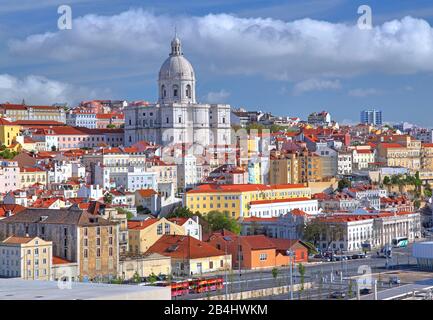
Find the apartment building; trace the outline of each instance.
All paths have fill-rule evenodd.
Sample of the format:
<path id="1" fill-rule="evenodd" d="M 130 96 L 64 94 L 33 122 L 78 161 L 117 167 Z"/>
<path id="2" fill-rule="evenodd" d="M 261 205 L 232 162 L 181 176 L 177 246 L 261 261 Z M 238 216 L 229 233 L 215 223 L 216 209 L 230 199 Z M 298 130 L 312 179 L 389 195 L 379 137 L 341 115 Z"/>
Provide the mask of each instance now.
<path id="1" fill-rule="evenodd" d="M 13 121 L 26 120 L 37 120 L 56 121 L 66 123 L 66 113 L 64 108 L 59 106 L 30 106 L 23 104 L 11 104 L 8 103 L 4 104 L 0 104 L 0 114 L 5 117 L 9 118 Z"/>
<path id="2" fill-rule="evenodd" d="M 219 250 L 208 243 L 200 241 L 190 236 L 176 235 L 164 235 L 148 249 L 148 253 L 157 253 L 171 258 L 171 264 L 172 274 L 177 275 L 199 275 L 210 272 L 220 272 L 224 270 L 231 270 L 232 266 L 232 258 L 230 254 L 225 254 L 225 250 Z"/>
<path id="3" fill-rule="evenodd" d="M 19 278 L 27 280 L 43 280 L 47 281 L 51 279 L 52 253 L 52 241 L 46 241 L 38 237 L 28 237 L 10 236 L 0 242 L 0 277 L 15 278 Z"/>
<path id="4" fill-rule="evenodd" d="M 46 187 L 48 182 L 47 176 L 47 172 L 37 167 L 20 167 L 19 176 L 19 183 L 20 181 L 19 188 L 21 189 L 25 189 L 33 185 L 38 184 L 42 185 L 42 186 Z"/>
<path id="5" fill-rule="evenodd" d="M 311 189 L 301 184 L 263 185 L 209 185 L 202 185 L 195 189 L 187 192 L 184 199 L 184 204 L 194 212 L 198 211 L 203 214 L 213 210 L 226 211 L 234 218 L 245 217 L 251 216 L 251 201 L 268 200 L 302 198 L 311 198 Z"/>
<path id="6" fill-rule="evenodd" d="M 186 235 L 185 229 L 181 226 L 164 218 L 160 219 L 150 219 L 143 221 L 128 221 L 129 245 L 129 252 L 135 254 L 139 254 L 146 253 L 151 246 L 160 239 L 163 235 Z"/>
<path id="7" fill-rule="evenodd" d="M 400 212 L 396 213 L 388 212 L 373 212 L 364 214 L 338 214 L 318 219 L 324 223 L 331 226 L 339 225 L 343 231 L 337 239 L 331 235 L 330 231 L 322 236 L 319 242 L 319 247 L 324 250 L 330 249 L 334 250 L 351 251 L 362 251 L 364 247 L 380 248 L 387 244 L 391 244 L 393 239 L 399 237 L 407 237 L 411 243 L 421 235 L 421 229 L 420 214 L 413 212 Z M 330 230 L 333 228 L 326 228 Z"/>
<path id="8" fill-rule="evenodd" d="M 13 191 L 20 188 L 20 170 L 18 166 L 18 162 L 10 160 L 2 160 L 0 163 L 0 193 L 6 193 L 10 191 Z"/>
<path id="9" fill-rule="evenodd" d="M 13 123 L 3 118 L 0 118 L 0 145 L 10 146 L 12 143 L 20 133 L 21 126 Z"/>
<path id="10" fill-rule="evenodd" d="M 52 210 L 48 209 L 29 209 L 0 220 L 0 239 L 4 239 L 10 236 L 27 237 L 38 237 L 44 240 L 52 242 L 52 254 L 60 258 L 78 263 L 79 271 L 81 280 L 90 280 L 107 279 L 117 276 L 119 249 L 119 242 L 118 238 L 119 230 L 118 224 L 80 209 L 75 205 L 67 209 Z"/>

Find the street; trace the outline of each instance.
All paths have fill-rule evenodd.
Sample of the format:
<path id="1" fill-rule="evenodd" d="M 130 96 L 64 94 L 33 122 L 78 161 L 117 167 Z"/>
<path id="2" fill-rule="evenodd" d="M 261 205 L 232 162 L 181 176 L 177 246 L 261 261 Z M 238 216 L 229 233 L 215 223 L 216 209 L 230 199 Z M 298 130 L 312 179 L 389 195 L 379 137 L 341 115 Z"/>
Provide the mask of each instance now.
<path id="1" fill-rule="evenodd" d="M 411 257 L 412 245 L 407 247 L 394 249 L 392 258 L 388 262 L 388 270 L 386 267 L 387 259 L 376 257 L 376 251 L 372 251 L 366 259 L 358 259 L 335 262 L 327 262 L 311 263 L 305 264 L 305 268 L 304 283 L 313 282 L 313 288 L 304 290 L 300 296 L 299 292 L 294 292 L 294 299 L 327 299 L 332 292 L 337 291 L 342 291 L 346 293 L 345 299 L 350 298 L 349 291 L 354 292 L 352 297 L 356 297 L 356 287 L 354 279 L 359 276 L 364 272 L 378 274 L 398 268 L 405 268 L 414 267 L 416 263 L 415 259 Z M 278 268 L 278 275 L 274 277 L 271 270 L 244 271 L 232 270 L 227 273 L 227 278 L 226 288 L 217 292 L 201 294 L 191 294 L 180 297 L 177 299 L 195 299 L 204 298 L 215 295 L 223 295 L 227 292 L 228 293 L 242 292 L 267 288 L 286 286 L 290 283 L 289 272 L 289 268 Z M 293 283 L 297 284 L 301 283 L 301 277 L 296 264 L 294 269 L 293 278 Z M 289 299 L 288 294 L 263 297 L 262 299 L 276 300 Z M 388 289 L 389 285 L 378 284 L 378 290 Z M 226 274 L 222 273 L 217 275 L 225 278 Z"/>

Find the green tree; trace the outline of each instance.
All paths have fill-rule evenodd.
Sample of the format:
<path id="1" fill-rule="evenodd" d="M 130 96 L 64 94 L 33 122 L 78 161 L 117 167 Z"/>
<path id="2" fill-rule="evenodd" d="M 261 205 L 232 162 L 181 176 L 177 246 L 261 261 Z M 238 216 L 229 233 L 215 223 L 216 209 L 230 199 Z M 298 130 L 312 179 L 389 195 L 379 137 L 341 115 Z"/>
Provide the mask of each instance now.
<path id="1" fill-rule="evenodd" d="M 273 277 L 275 281 L 276 283 L 277 281 L 279 271 L 278 268 L 274 267 L 271 272 Z"/>
<path id="2" fill-rule="evenodd" d="M 298 271 L 300 275 L 300 281 L 301 285 L 300 292 L 302 292 L 304 290 L 305 278 L 306 269 L 304 265 L 301 263 L 299 263 L 298 266 Z"/>
<path id="3" fill-rule="evenodd" d="M 51 146 L 51 151 L 55 152 L 56 150 L 57 152 L 57 149 L 55 145 Z"/>
<path id="4" fill-rule="evenodd" d="M 106 128 L 109 129 L 113 129 L 117 127 L 113 124 L 108 124 Z"/>
<path id="5" fill-rule="evenodd" d="M 139 283 L 141 282 L 141 278 L 137 271 L 136 270 L 133 276 L 132 281 L 135 283 Z"/>
<path id="6" fill-rule="evenodd" d="M 104 196 L 103 199 L 104 203 L 109 204 L 111 204 L 113 199 L 113 195 L 112 194 L 107 192 Z"/>
<path id="7" fill-rule="evenodd" d="M 386 186 L 392 185 L 391 184 L 391 178 L 390 180 L 389 176 L 385 176 L 383 180 L 383 184 Z"/>
<path id="8" fill-rule="evenodd" d="M 156 275 L 152 272 L 152 274 L 147 278 L 148 282 L 152 285 L 154 285 L 154 284 L 158 279 Z"/>
<path id="9" fill-rule="evenodd" d="M 433 195 L 432 189 L 431 189 L 429 185 L 428 184 L 424 190 L 424 196 L 428 198 L 431 198 Z"/>
<path id="10" fill-rule="evenodd" d="M 189 208 L 185 207 L 177 207 L 167 215 L 166 218 L 190 218 L 195 215 L 194 214 Z"/>
<path id="11" fill-rule="evenodd" d="M 338 186 L 338 190 L 341 191 L 345 189 L 345 188 L 349 188 L 351 187 L 351 183 L 348 179 L 344 178 L 340 180 L 339 179 Z"/>
<path id="12" fill-rule="evenodd" d="M 234 218 L 230 217 L 227 211 L 222 212 L 220 211 L 214 210 L 207 213 L 203 218 L 208 224 L 209 232 L 213 232 L 219 230 L 225 229 L 237 234 L 240 234 L 241 228 L 240 224 Z"/>
<path id="13" fill-rule="evenodd" d="M 151 214 L 151 210 L 146 207 L 144 207 L 141 205 L 140 204 L 137 208 L 137 212 L 140 214 Z"/>
<path id="14" fill-rule="evenodd" d="M 119 214 L 126 214 L 127 220 L 131 220 L 134 216 L 133 213 L 123 208 L 118 208 L 116 209 Z"/>

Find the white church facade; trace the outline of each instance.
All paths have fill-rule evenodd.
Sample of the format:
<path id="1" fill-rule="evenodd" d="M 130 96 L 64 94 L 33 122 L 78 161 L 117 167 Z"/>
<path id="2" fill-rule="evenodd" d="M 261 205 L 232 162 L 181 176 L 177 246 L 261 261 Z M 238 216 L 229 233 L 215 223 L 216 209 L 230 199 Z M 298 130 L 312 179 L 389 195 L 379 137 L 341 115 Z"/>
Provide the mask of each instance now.
<path id="1" fill-rule="evenodd" d="M 129 146 L 139 141 L 148 141 L 165 146 L 179 144 L 199 144 L 205 147 L 211 145 L 226 145 L 231 144 L 231 132 L 230 119 L 231 109 L 229 104 L 202 104 L 196 102 L 196 81 L 194 69 L 188 60 L 184 57 L 180 40 L 176 36 L 171 43 L 171 53 L 160 69 L 158 82 L 159 94 L 157 103 L 144 106 L 130 105 L 125 110 L 125 145 Z"/>

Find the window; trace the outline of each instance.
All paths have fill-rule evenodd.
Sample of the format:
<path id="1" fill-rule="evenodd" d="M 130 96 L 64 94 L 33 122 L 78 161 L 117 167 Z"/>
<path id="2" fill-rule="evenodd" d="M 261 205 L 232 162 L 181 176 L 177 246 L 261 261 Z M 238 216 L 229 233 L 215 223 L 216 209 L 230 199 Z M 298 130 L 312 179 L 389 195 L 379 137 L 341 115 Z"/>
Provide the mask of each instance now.
<path id="1" fill-rule="evenodd" d="M 191 87 L 192 86 L 188 85 L 186 87 L 186 96 L 189 98 L 191 98 Z"/>
<path id="2" fill-rule="evenodd" d="M 163 229 L 161 228 L 163 228 L 162 224 L 158 224 L 157 229 L 157 235 L 162 235 L 163 231 Z"/>
<path id="3" fill-rule="evenodd" d="M 214 265 L 213 267 L 213 261 L 210 261 L 209 264 L 209 269 L 213 269 Z"/>
<path id="4" fill-rule="evenodd" d="M 100 257 L 101 255 L 101 249 L 99 248 L 97 248 L 96 253 L 97 257 Z"/>
<path id="5" fill-rule="evenodd" d="M 173 96 L 176 97 L 178 96 L 178 87 L 179 86 L 175 85 L 173 87 Z"/>
<path id="6" fill-rule="evenodd" d="M 260 261 L 266 261 L 267 259 L 267 254 L 265 253 L 261 253 L 259 257 Z"/>
<path id="7" fill-rule="evenodd" d="M 170 224 L 166 223 L 165 226 L 165 233 L 166 235 L 170 234 Z"/>

